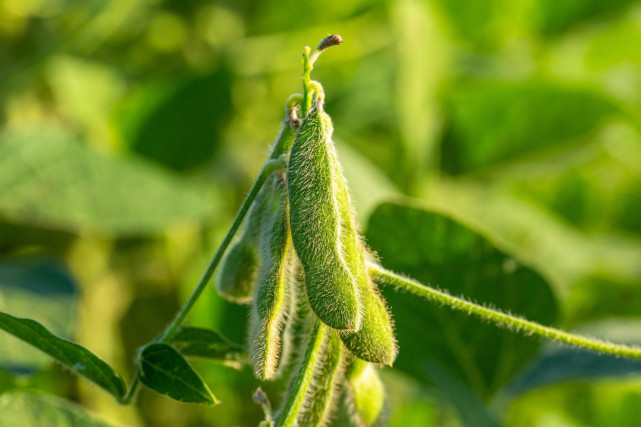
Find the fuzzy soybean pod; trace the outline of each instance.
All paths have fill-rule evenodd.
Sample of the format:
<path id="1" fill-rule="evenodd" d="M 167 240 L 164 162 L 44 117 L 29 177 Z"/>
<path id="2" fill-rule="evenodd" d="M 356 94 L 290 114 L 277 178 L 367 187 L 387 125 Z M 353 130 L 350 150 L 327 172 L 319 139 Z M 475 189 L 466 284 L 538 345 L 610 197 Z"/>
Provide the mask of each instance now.
<path id="1" fill-rule="evenodd" d="M 368 363 L 353 357 L 348 370 L 346 383 L 348 408 L 353 422 L 358 426 L 365 427 L 369 427 L 379 424 L 385 409 L 386 403 L 384 386 L 374 366 Z"/>
<path id="2" fill-rule="evenodd" d="M 296 136 L 300 123 L 294 123 L 290 117 L 282 123 L 277 137 L 272 146 L 270 157 L 272 159 L 276 159 L 282 155 L 289 152 Z M 298 121 L 298 118 L 292 119 Z"/>
<path id="3" fill-rule="evenodd" d="M 342 344 L 340 339 L 335 331 L 329 331 L 325 339 L 321 353 L 315 367 L 312 382 L 306 394 L 305 400 L 297 417 L 297 426 L 327 426 L 331 420 L 331 416 L 335 411 L 338 399 L 341 393 L 341 386 L 344 381 L 347 353 Z"/>
<path id="4" fill-rule="evenodd" d="M 369 288 L 362 292 L 363 303 L 366 308 L 364 316 L 361 330 L 357 332 L 341 332 L 340 335 L 343 342 L 353 355 L 363 360 L 368 362 L 392 366 L 397 354 L 397 345 L 393 329 L 393 323 L 382 296 L 379 293 L 373 282 L 369 280 Z"/>
<path id="5" fill-rule="evenodd" d="M 253 289 L 256 281 L 259 268 L 258 239 L 261 225 L 263 206 L 265 202 L 264 191 L 260 191 L 245 219 L 246 224 L 242 234 L 229 250 L 224 260 L 216 285 L 218 293 L 228 300 L 235 303 L 244 304 L 251 302 L 253 295 Z"/>
<path id="6" fill-rule="evenodd" d="M 289 232 L 289 222 L 286 184 L 283 177 L 275 176 L 271 183 L 270 188 L 266 188 L 262 226 L 259 243 L 260 255 L 260 266 L 253 304 L 250 315 L 249 336 L 249 354 L 257 377 L 262 380 L 274 379 L 277 375 L 278 368 L 283 365 L 286 323 L 289 318 L 295 291 L 294 289 L 288 289 L 288 278 L 294 258 L 290 252 L 291 242 Z"/>
<path id="7" fill-rule="evenodd" d="M 225 258 L 216 284 L 218 292 L 229 301 L 243 304 L 251 302 L 259 268 L 260 258 L 258 246 L 258 239 L 260 235 L 261 223 L 264 216 L 263 211 L 264 196 L 265 190 L 263 189 L 256 198 L 246 218 L 246 224 L 242 235 L 230 248 Z M 270 158 L 274 160 L 290 150 L 299 127 L 288 118 L 282 123 L 277 137 L 272 146 Z M 272 180 L 268 180 L 265 184 L 266 188 Z"/>
<path id="8" fill-rule="evenodd" d="M 342 178 L 331 136 L 332 130 L 331 120 L 323 110 L 319 101 L 310 110 L 304 120 L 292 147 L 287 173 L 290 208 L 291 235 L 294 247 L 304 269 L 306 291 L 310 306 L 319 319 L 332 328 L 342 330 L 359 330 L 361 325 L 362 309 L 358 296 L 356 281 L 347 263 L 343 246 L 343 239 L 337 194 L 341 186 L 337 184 Z"/>
<path id="9" fill-rule="evenodd" d="M 347 187 L 344 180 L 339 180 L 337 186 L 337 197 L 342 229 L 348 231 L 342 234 L 344 252 L 356 281 L 358 292 L 363 308 L 362 328 L 356 332 L 351 331 L 341 332 L 341 337 L 346 347 L 356 356 L 366 361 L 388 365 L 392 365 L 397 353 L 397 346 L 391 317 L 375 285 L 370 279 L 365 266 L 365 247 L 358 234 Z"/>

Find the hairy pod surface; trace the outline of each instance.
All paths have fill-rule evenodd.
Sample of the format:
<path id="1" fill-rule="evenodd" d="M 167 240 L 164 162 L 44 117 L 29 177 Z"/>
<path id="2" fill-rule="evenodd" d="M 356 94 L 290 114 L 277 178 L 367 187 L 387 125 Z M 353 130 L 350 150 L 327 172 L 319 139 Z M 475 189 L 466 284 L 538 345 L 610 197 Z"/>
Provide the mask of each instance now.
<path id="1" fill-rule="evenodd" d="M 286 327 L 289 318 L 295 291 L 294 289 L 288 289 L 289 282 L 287 278 L 293 258 L 290 254 L 289 220 L 286 184 L 283 176 L 275 176 L 269 183 L 270 187 L 266 188 L 264 214 L 259 242 L 260 256 L 260 268 L 250 317 L 249 334 L 249 354 L 257 377 L 262 380 L 275 379 L 279 366 L 283 364 Z"/>
<path id="2" fill-rule="evenodd" d="M 230 248 L 225 258 L 216 284 L 218 292 L 231 302 L 246 304 L 252 300 L 260 266 L 260 255 L 258 245 L 258 241 L 261 231 L 261 222 L 265 214 L 263 205 L 269 202 L 264 200 L 265 187 L 263 188 L 255 200 L 246 218 L 246 223 L 242 235 Z M 272 146 L 270 158 L 275 159 L 288 152 L 292 145 L 298 130 L 297 126 L 293 125 L 287 118 L 281 125 L 278 135 Z M 264 186 L 268 186 L 272 180 L 268 179 Z"/>
<path id="3" fill-rule="evenodd" d="M 340 336 L 343 342 L 353 355 L 365 361 L 380 364 L 391 366 L 397 355 L 397 346 L 390 314 L 387 309 L 384 301 L 378 290 L 370 279 L 368 289 L 361 293 L 362 295 L 366 309 L 363 320 L 362 329 L 357 332 L 341 331 Z"/>
<path id="4" fill-rule="evenodd" d="M 362 316 L 356 281 L 350 269 L 344 248 L 345 239 L 356 239 L 356 236 L 343 236 L 350 231 L 342 228 L 341 223 L 339 194 L 344 183 L 331 138 L 332 129 L 331 120 L 323 111 L 320 103 L 316 103 L 310 110 L 304 120 L 292 147 L 287 174 L 290 208 L 291 235 L 296 252 L 304 268 L 306 290 L 310 307 L 322 322 L 335 329 L 344 330 L 359 330 Z"/>
<path id="5" fill-rule="evenodd" d="M 344 380 L 346 362 L 345 358 L 346 352 L 339 337 L 335 331 L 329 331 L 325 339 L 321 355 L 316 364 L 312 383 L 307 391 L 305 400 L 297 417 L 297 426 L 324 426 L 328 425 L 337 405 L 337 400 L 341 391 L 341 386 Z"/>
<path id="6" fill-rule="evenodd" d="M 384 385 L 379 376 L 377 371 L 373 365 L 358 359 L 352 357 L 352 361 L 348 369 L 346 385 L 347 390 L 348 406 L 352 420 L 357 426 L 368 427 L 375 425 L 383 413 L 385 406 L 385 392 Z"/>

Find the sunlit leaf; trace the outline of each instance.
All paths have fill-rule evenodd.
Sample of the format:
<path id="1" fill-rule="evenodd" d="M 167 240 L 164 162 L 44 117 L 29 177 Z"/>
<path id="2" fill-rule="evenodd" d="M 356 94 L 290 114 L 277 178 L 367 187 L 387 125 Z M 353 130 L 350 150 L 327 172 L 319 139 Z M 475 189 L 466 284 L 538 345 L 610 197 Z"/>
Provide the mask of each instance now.
<path id="1" fill-rule="evenodd" d="M 15 222 L 75 231 L 87 230 L 121 234 L 147 233 L 156 232 L 178 222 L 207 220 L 215 212 L 210 190 L 181 179 L 147 163 L 135 159 L 103 156 L 86 149 L 68 135 L 50 131 L 26 131 L 18 133 L 4 133 L 0 139 L 0 215 Z"/>
<path id="2" fill-rule="evenodd" d="M 91 381 L 110 393 L 117 399 L 121 399 L 125 392 L 125 386 L 123 381 L 109 365 L 85 348 L 69 341 L 56 337 L 43 326 L 34 320 L 14 317 L 6 313 L 0 312 L 0 328 L 44 352 L 77 374 Z"/>
<path id="3" fill-rule="evenodd" d="M 0 417 L 3 427 L 109 427 L 114 426 L 97 418 L 82 407 L 67 400 L 54 396 L 23 392 L 13 392 L 0 395 Z"/>
<path id="4" fill-rule="evenodd" d="M 215 404 L 219 402 L 204 382 L 177 350 L 168 345 L 156 343 L 143 348 L 140 358 L 141 373 L 140 380 L 145 386 L 179 401 L 192 403 Z"/>

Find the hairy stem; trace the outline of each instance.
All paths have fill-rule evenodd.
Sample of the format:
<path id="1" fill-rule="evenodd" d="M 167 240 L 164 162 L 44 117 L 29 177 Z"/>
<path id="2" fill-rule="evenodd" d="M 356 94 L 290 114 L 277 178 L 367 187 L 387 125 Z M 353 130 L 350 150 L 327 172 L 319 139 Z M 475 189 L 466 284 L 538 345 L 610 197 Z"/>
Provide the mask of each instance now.
<path id="1" fill-rule="evenodd" d="M 167 327 L 153 342 L 167 343 L 171 340 L 206 287 L 223 256 L 244 218 L 267 178 L 275 171 L 286 167 L 285 161 L 279 159 L 270 159 L 264 165 L 239 210 L 230 228 L 215 253 L 206 270 L 190 296 L 174 319 Z M 125 404 L 131 403 L 139 385 L 139 373 L 137 372 L 133 378 L 132 383 L 128 392 L 124 399 Z"/>
<path id="2" fill-rule="evenodd" d="M 469 313 L 502 327 L 516 330 L 528 335 L 534 335 L 586 349 L 616 356 L 641 360 L 641 348 L 611 343 L 601 340 L 587 337 L 550 327 L 471 302 L 459 297 L 453 296 L 440 290 L 424 285 L 413 279 L 392 272 L 377 264 L 368 263 L 368 270 L 371 276 L 378 284 L 397 287 L 436 303 L 442 304 L 452 309 Z"/>
<path id="3" fill-rule="evenodd" d="M 310 60 L 310 56 L 311 48 L 305 47 L 303 54 L 303 72 L 302 76 L 303 94 L 303 98 L 301 107 L 302 111 L 302 116 L 305 117 L 306 113 L 311 107 L 311 98 L 310 87 L 311 73 L 313 66 Z"/>
<path id="4" fill-rule="evenodd" d="M 293 426 L 313 377 L 314 368 L 320 352 L 327 327 L 321 321 L 316 321 L 298 374 L 283 411 L 279 417 L 276 427 L 289 427 Z"/>
<path id="5" fill-rule="evenodd" d="M 316 89 L 317 95 L 319 94 L 318 90 L 320 87 L 320 93 L 322 93 L 322 89 L 317 82 L 318 86 L 314 87 L 311 80 L 311 72 L 316 61 L 323 52 L 330 47 L 339 45 L 343 43 L 342 38 L 338 35 L 329 35 L 328 37 L 324 38 L 312 52 L 310 47 L 305 47 L 303 54 L 303 73 L 301 78 L 303 87 L 303 96 L 301 108 L 302 110 L 302 115 L 304 118 L 307 112 L 311 107 L 312 101 L 311 93 Z"/>

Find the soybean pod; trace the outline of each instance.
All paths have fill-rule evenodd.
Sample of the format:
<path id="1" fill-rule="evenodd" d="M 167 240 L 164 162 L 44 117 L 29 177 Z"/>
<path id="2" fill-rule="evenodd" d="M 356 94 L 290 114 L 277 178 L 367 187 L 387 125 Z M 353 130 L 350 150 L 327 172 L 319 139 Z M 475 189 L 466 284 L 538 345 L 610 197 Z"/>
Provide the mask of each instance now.
<path id="1" fill-rule="evenodd" d="M 251 302 L 254 292 L 254 287 L 257 280 L 260 266 L 260 256 L 258 246 L 258 241 L 261 231 L 261 222 L 264 216 L 263 209 L 264 189 L 259 193 L 246 217 L 246 224 L 241 235 L 230 248 L 224 260 L 216 285 L 218 292 L 224 297 L 232 302 L 245 304 Z M 270 158 L 275 159 L 288 152 L 291 147 L 297 131 L 297 127 L 289 116 L 281 126 L 277 137 L 272 146 Z M 269 178 L 265 183 L 266 187 L 270 181 Z"/>
<path id="2" fill-rule="evenodd" d="M 279 367 L 283 365 L 286 323 L 290 315 L 295 289 L 288 289 L 287 277 L 293 258 L 290 253 L 291 241 L 289 235 L 289 224 L 286 185 L 283 177 L 278 175 L 272 179 L 270 188 L 266 188 L 264 215 L 259 243 L 261 264 L 250 317 L 249 334 L 249 354 L 257 377 L 262 380 L 275 379 Z"/>
<path id="3" fill-rule="evenodd" d="M 384 418 L 386 403 L 384 386 L 375 367 L 369 363 L 353 358 L 348 369 L 346 383 L 348 408 L 353 422 L 358 426 L 365 427 L 381 424 L 381 419 Z"/>
<path id="4" fill-rule="evenodd" d="M 343 330 L 358 330 L 361 324 L 362 308 L 358 297 L 356 281 L 348 266 L 344 249 L 344 230 L 341 225 L 338 195 L 341 186 L 336 180 L 342 177 L 331 138 L 332 129 L 331 120 L 323 111 L 321 104 L 317 100 L 304 119 L 291 151 L 287 174 L 292 242 L 304 268 L 306 292 L 310 306 L 321 321 L 333 328 Z"/>
<path id="5" fill-rule="evenodd" d="M 313 380 L 307 391 L 305 400 L 297 417 L 297 426 L 317 426 L 321 427 L 329 424 L 331 417 L 337 406 L 337 400 L 341 392 L 341 385 L 344 381 L 346 361 L 346 351 L 335 331 L 329 331 L 324 341 L 320 356 L 315 366 Z"/>

